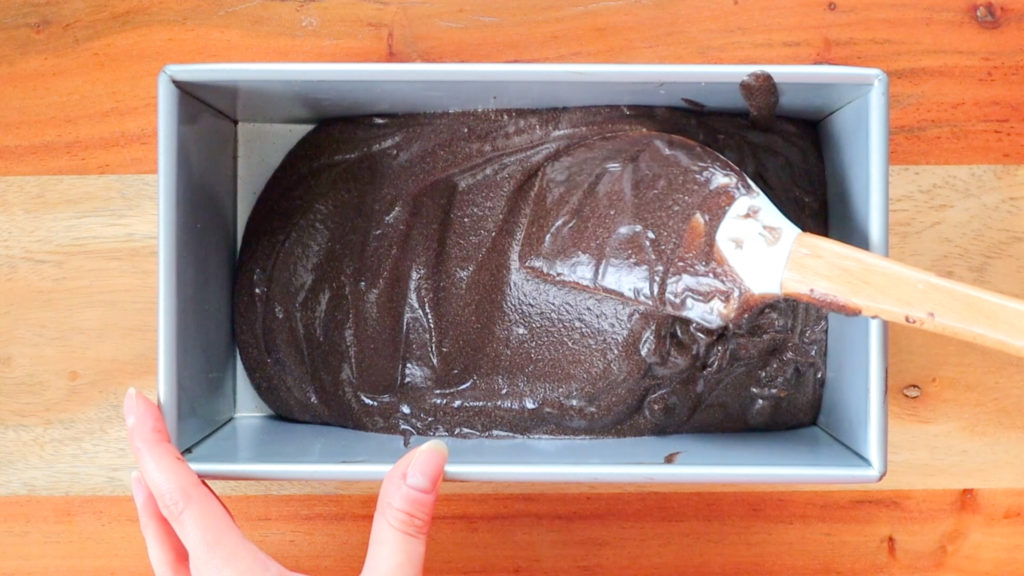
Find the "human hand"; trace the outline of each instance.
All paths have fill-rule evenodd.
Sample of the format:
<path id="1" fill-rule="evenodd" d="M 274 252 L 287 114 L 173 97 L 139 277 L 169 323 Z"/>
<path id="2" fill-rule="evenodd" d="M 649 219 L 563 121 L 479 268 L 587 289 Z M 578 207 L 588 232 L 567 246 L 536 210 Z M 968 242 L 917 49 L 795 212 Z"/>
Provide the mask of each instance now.
<path id="1" fill-rule="evenodd" d="M 148 555 L 156 576 L 207 575 L 294 575 L 259 549 L 243 535 L 228 511 L 208 486 L 196 475 L 171 443 L 162 414 L 154 402 L 130 388 L 124 399 L 124 413 L 130 445 L 140 471 L 132 473 L 131 486 Z M 373 521 L 362 576 L 409 576 L 422 574 L 427 537 L 447 455 L 445 443 L 434 440 L 406 454 L 387 474 L 382 484 Z"/>

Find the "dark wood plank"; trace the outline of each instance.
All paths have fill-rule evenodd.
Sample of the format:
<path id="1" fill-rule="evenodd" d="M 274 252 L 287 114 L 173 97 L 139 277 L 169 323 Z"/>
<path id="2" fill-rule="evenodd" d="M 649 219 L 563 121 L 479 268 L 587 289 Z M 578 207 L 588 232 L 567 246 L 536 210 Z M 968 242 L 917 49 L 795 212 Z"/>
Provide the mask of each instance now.
<path id="1" fill-rule="evenodd" d="M 518 573 L 609 574 L 865 574 L 1006 573 L 1019 567 L 1020 542 L 1024 542 L 1024 490 L 968 490 L 927 491 L 673 494 L 442 495 L 428 554 L 428 573 L 485 575 Z M 119 497 L 17 497 L 0 499 L 1 573 L 22 575 L 72 573 L 81 575 L 142 573 L 147 562 L 129 496 Z M 356 574 L 362 562 L 374 497 L 363 496 L 244 496 L 225 499 L 243 528 L 258 544 L 291 569 L 318 574 Z"/>
<path id="2" fill-rule="evenodd" d="M 413 1 L 340 0 L 331 2 L 235 0 L 231 3 L 191 0 L 169 3 L 137 1 L 112 3 L 95 0 L 75 2 L 7 2 L 0 10 L 0 128 L 0 174 L 154 173 L 155 169 L 155 86 L 157 73 L 165 63 L 229 61 L 501 61 L 709 63 L 823 63 L 881 67 L 892 77 L 892 161 L 897 164 L 1012 164 L 1024 161 L 1020 135 L 1024 129 L 1024 107 L 1018 94 L 1024 73 L 1024 14 L 1019 7 L 1001 6 L 989 22 L 973 2 L 863 0 L 801 0 L 792 2 L 602 1 L 548 2 L 544 0 L 486 3 L 471 0 Z"/>

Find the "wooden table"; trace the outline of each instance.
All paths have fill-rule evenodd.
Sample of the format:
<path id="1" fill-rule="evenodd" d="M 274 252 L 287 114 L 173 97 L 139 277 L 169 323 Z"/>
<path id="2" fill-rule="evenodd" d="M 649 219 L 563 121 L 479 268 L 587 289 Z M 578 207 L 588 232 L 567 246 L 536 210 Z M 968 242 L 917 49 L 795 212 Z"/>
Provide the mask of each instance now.
<path id="1" fill-rule="evenodd" d="M 517 61 L 713 63 L 831 63 L 881 67 L 891 75 L 891 248 L 894 257 L 958 279 L 1024 298 L 1024 4 L 923 1 L 694 1 L 500 2 L 399 0 L 107 2 L 6 2 L 0 7 L 0 389 L 0 574 L 124 574 L 148 570 L 126 483 L 131 464 L 120 419 L 120 399 L 128 385 L 155 391 L 156 299 L 155 93 L 157 72 L 165 63 L 215 61 Z M 427 563 L 430 573 L 848 574 L 1005 573 L 1018 569 L 1024 537 L 1024 360 L 895 327 L 890 346 L 890 474 L 878 485 L 842 487 L 555 485 L 450 484 L 444 488 Z M 357 573 L 376 490 L 373 484 L 219 483 L 217 487 L 247 533 L 290 568 L 317 573 Z"/>

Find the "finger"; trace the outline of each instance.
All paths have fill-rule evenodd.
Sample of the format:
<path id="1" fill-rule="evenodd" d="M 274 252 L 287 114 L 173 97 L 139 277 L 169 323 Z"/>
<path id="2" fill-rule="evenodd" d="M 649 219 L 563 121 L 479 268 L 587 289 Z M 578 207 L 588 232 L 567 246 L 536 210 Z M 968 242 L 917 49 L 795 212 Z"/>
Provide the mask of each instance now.
<path id="1" fill-rule="evenodd" d="M 205 480 L 200 479 L 200 481 L 204 487 L 218 502 L 231 519 L 233 523 L 237 526 L 237 522 L 231 512 L 227 507 L 219 496 Z"/>
<path id="2" fill-rule="evenodd" d="M 403 457 L 387 474 L 382 484 L 373 520 L 367 555 L 362 574 L 366 576 L 419 576 L 423 571 L 428 533 L 432 519 L 433 511 L 448 454 L 447 446 L 439 440 L 432 440 Z"/>
<path id="3" fill-rule="evenodd" d="M 217 498 L 203 484 L 170 441 L 162 415 L 156 405 L 143 395 L 131 389 L 125 397 L 125 418 L 128 425 L 130 444 L 143 478 L 155 500 L 158 509 L 186 549 L 194 566 L 198 562 L 211 565 L 233 558 L 235 570 L 263 571 L 273 561 L 247 540 Z"/>
<path id="4" fill-rule="evenodd" d="M 162 515 L 152 494 L 141 475 L 137 471 L 131 473 L 131 489 L 147 551 L 155 576 L 189 576 L 188 555 L 183 545 Z"/>

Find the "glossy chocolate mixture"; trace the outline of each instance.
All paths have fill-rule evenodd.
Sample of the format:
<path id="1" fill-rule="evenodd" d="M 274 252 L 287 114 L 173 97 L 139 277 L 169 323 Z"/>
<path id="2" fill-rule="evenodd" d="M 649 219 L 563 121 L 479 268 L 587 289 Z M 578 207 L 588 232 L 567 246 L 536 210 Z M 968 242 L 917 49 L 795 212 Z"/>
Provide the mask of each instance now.
<path id="1" fill-rule="evenodd" d="M 601 294 L 615 296 L 716 329 L 760 304 L 720 254 L 716 242 L 716 232 L 732 203 L 741 195 L 755 195 L 759 192 L 735 166 L 709 148 L 688 139 L 663 133 L 635 132 L 592 139 L 547 162 L 536 176 L 530 213 L 518 255 L 523 268 L 551 280 Z"/>
<path id="2" fill-rule="evenodd" d="M 695 431 L 729 431 L 799 427 L 814 422 L 820 406 L 827 315 L 808 305 L 782 299 L 744 316 L 738 324 L 713 328 L 637 304 L 550 280 L 520 264 L 539 254 L 565 207 L 550 191 L 605 190 L 597 199 L 576 193 L 573 201 L 594 203 L 575 213 L 574 233 L 553 235 L 563 244 L 604 242 L 594 237 L 625 228 L 620 255 L 656 266 L 681 258 L 702 242 L 684 205 L 665 200 L 681 162 L 671 162 L 676 134 L 703 143 L 736 163 L 801 229 L 825 233 L 824 171 L 814 127 L 780 118 L 765 130 L 753 129 L 748 118 L 644 107 L 602 107 L 536 111 L 490 111 L 351 118 L 322 123 L 293 148 L 269 181 L 247 224 L 238 264 L 235 300 L 235 330 L 242 361 L 259 395 L 283 418 L 389 433 L 433 435 L 630 436 Z M 629 233 L 629 226 L 656 221 L 654 243 Z M 711 286 L 720 279 L 692 277 Z"/>

